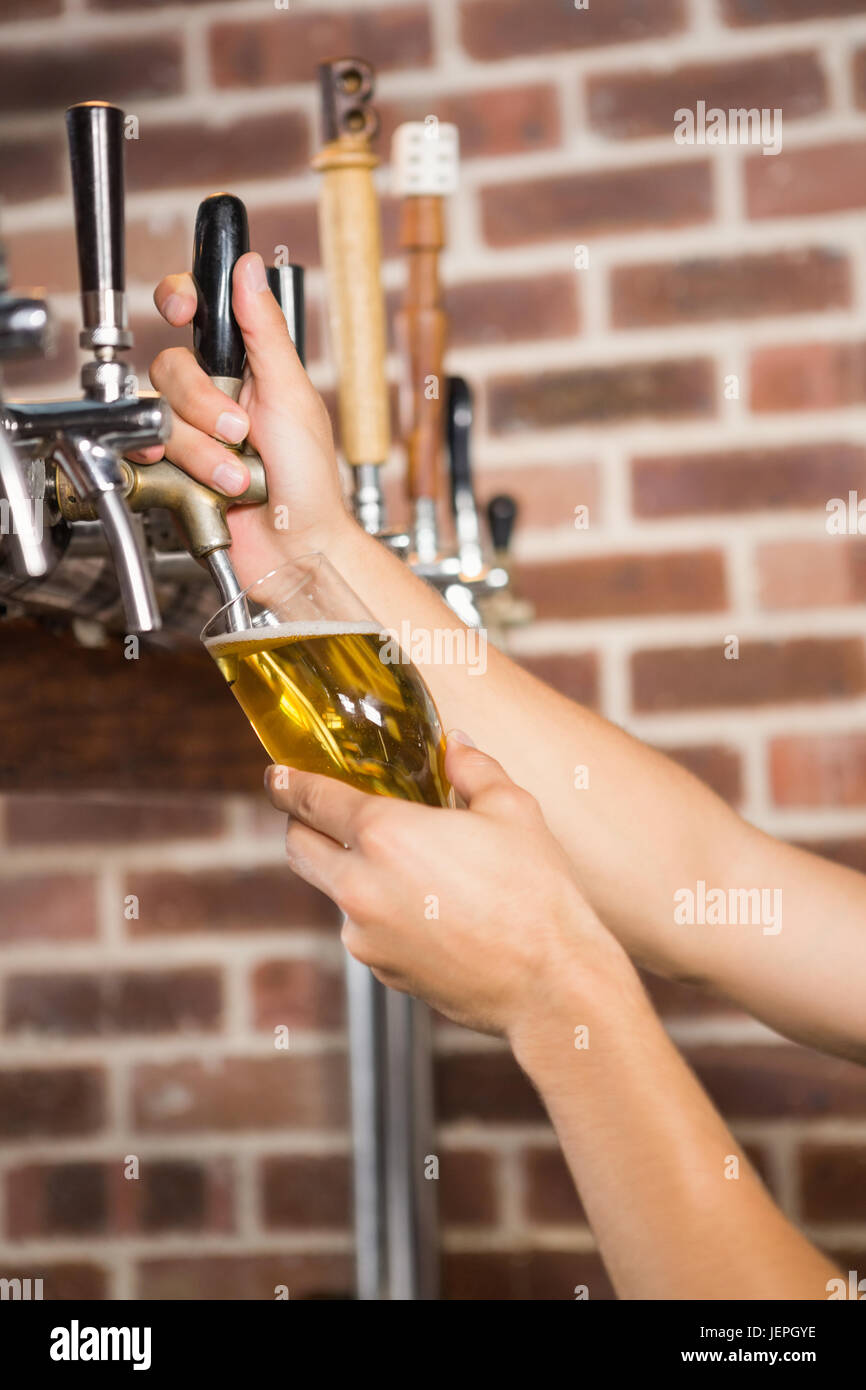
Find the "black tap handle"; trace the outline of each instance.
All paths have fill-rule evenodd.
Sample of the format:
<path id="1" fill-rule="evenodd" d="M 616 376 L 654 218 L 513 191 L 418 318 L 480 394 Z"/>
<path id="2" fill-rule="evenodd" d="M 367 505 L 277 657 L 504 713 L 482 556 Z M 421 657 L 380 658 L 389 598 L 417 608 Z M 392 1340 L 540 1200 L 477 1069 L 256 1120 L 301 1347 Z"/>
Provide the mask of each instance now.
<path id="1" fill-rule="evenodd" d="M 124 231 L 123 131 L 124 113 L 119 108 L 103 102 L 93 101 L 72 105 L 66 113 L 72 180 L 81 291 L 83 295 L 108 291 L 123 292 L 125 288 Z"/>
<path id="2" fill-rule="evenodd" d="M 193 345 L 197 361 L 210 376 L 238 379 L 242 377 L 245 353 L 243 338 L 232 311 L 232 273 L 236 260 L 250 249 L 247 213 L 244 202 L 229 193 L 217 193 L 201 201 L 196 215 L 193 260 L 193 274 L 198 294 L 198 303 L 193 322 Z"/>
<path id="3" fill-rule="evenodd" d="M 499 494 L 490 499 L 487 505 L 487 515 L 492 541 L 496 551 L 503 552 L 509 548 L 518 509 L 515 499 L 509 495 Z"/>
<path id="4" fill-rule="evenodd" d="M 447 393 L 445 417 L 452 507 L 455 503 L 458 489 L 467 489 L 471 492 L 473 487 L 470 448 L 470 441 L 473 418 L 473 406 L 471 390 L 465 378 L 453 376 L 447 378 Z"/>

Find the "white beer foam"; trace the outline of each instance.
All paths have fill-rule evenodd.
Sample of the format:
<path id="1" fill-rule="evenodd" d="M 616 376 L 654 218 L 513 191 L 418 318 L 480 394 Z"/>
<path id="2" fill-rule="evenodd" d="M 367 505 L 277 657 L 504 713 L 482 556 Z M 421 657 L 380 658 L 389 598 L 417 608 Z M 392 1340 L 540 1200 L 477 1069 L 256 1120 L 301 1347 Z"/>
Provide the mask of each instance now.
<path id="1" fill-rule="evenodd" d="M 271 624 L 258 628 L 250 628 L 235 632 L 215 635 L 204 640 L 207 649 L 218 648 L 223 651 L 238 645 L 266 642 L 270 644 L 281 639 L 292 639 L 333 635 L 369 635 L 382 636 L 385 630 L 369 620 L 351 621 L 327 620 L 309 621 L 300 620 L 276 625 Z"/>

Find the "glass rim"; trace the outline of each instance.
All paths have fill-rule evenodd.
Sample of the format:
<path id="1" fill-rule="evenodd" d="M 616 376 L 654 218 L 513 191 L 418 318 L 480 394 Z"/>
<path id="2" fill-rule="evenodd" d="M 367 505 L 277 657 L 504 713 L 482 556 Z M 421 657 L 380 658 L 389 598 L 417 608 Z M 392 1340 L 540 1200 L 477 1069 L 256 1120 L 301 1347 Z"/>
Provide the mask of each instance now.
<path id="1" fill-rule="evenodd" d="M 199 637 L 202 642 L 206 640 L 205 635 L 214 623 L 238 602 L 249 598 L 251 590 L 293 565 L 297 565 L 304 561 L 315 560 L 318 564 L 322 562 L 329 563 L 324 551 L 309 551 L 285 561 L 275 567 L 247 585 L 213 612 L 202 628 Z M 304 581 L 300 580 L 298 585 L 286 597 L 291 598 Z"/>

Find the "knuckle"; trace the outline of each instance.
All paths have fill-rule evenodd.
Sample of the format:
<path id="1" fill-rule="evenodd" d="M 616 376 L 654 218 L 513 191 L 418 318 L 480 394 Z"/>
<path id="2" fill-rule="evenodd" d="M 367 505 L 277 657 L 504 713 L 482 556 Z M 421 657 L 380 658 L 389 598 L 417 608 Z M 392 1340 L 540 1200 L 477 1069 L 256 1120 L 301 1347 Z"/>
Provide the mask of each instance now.
<path id="1" fill-rule="evenodd" d="M 359 924 L 376 920 L 377 914 L 381 907 L 369 876 L 352 868 L 342 875 L 338 887 L 338 904 L 349 920 Z"/>
<path id="2" fill-rule="evenodd" d="M 321 793 L 317 783 L 308 778 L 296 775 L 293 799 L 295 813 L 308 822 L 315 820 L 321 803 Z"/>
<path id="3" fill-rule="evenodd" d="M 362 926 L 348 914 L 341 930 L 341 942 L 351 955 L 365 964 L 369 964 L 370 950 L 370 944 L 369 939 Z"/>
<path id="4" fill-rule="evenodd" d="M 538 804 L 532 794 L 512 783 L 504 783 L 494 789 L 491 799 L 499 813 L 513 818 L 529 818 L 538 808 Z"/>
<path id="5" fill-rule="evenodd" d="M 363 807 L 357 814 L 356 827 L 356 841 L 362 852 L 371 855 L 381 854 L 393 841 L 393 828 L 392 819 L 389 813 L 390 807 L 378 804 L 378 798 L 370 797 L 370 804 Z"/>
<path id="6" fill-rule="evenodd" d="M 176 372 L 179 362 L 186 350 L 180 347 L 169 347 L 161 350 L 153 360 L 150 367 L 150 375 L 152 383 L 158 389 L 172 379 Z"/>

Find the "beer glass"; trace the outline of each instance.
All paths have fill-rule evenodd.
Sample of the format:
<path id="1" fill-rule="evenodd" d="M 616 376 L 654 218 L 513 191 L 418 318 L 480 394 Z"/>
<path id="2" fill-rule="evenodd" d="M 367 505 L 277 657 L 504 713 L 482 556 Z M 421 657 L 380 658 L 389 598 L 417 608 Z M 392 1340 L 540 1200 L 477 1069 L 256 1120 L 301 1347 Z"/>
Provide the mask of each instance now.
<path id="1" fill-rule="evenodd" d="M 218 610 L 202 631 L 201 638 L 270 757 L 277 763 L 338 778 L 361 790 L 437 806 L 453 805 L 444 769 L 445 742 L 437 710 L 421 676 L 322 554 L 309 554 L 286 563 L 258 580 Z"/>

